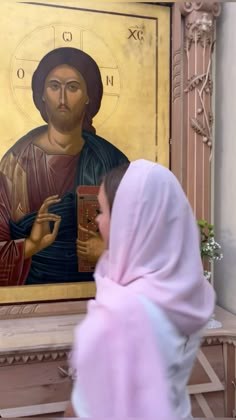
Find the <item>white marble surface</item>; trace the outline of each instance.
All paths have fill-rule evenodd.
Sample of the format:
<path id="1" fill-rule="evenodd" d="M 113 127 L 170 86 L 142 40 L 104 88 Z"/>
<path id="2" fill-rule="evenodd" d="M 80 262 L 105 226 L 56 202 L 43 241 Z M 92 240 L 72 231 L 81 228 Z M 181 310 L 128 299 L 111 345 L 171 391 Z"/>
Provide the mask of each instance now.
<path id="1" fill-rule="evenodd" d="M 14 353 L 18 351 L 31 350 L 37 349 L 37 350 L 50 348 L 51 349 L 58 349 L 68 347 L 70 347 L 73 341 L 73 335 L 75 326 L 83 320 L 85 314 L 79 314 L 77 315 L 68 315 L 44 317 L 24 318 L 20 319 L 2 320 L 0 322 L 0 355 L 4 353 L 14 351 Z"/>

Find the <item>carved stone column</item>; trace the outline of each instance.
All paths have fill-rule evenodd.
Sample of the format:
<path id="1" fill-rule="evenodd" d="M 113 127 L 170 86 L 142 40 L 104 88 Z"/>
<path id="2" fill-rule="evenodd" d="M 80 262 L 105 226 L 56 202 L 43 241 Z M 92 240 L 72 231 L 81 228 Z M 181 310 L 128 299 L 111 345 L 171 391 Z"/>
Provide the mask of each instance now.
<path id="1" fill-rule="evenodd" d="M 173 80 L 172 105 L 173 109 L 172 130 L 172 151 L 178 152 L 179 160 L 174 164 L 175 153 L 172 156 L 173 170 L 181 181 L 193 208 L 196 217 L 210 219 L 211 183 L 211 160 L 214 146 L 213 131 L 213 120 L 212 97 L 213 90 L 212 63 L 215 41 L 215 19 L 219 16 L 221 9 L 219 3 L 208 1 L 186 2 L 174 5 L 173 22 L 173 37 L 175 45 L 173 45 Z M 175 35 L 176 28 L 179 28 L 179 35 L 177 40 Z"/>

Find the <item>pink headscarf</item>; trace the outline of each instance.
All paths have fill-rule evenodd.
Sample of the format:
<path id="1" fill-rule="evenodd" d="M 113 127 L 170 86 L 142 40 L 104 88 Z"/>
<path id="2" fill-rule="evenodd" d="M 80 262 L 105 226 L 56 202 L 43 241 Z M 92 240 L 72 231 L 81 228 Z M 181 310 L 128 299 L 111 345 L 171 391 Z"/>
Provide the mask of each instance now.
<path id="1" fill-rule="evenodd" d="M 109 255 L 104 256 L 97 268 L 95 277 L 106 274 L 112 281 L 123 286 L 128 286 L 133 292 L 142 294 L 165 310 L 170 319 L 179 330 L 185 335 L 190 335 L 203 327 L 211 316 L 214 308 L 215 298 L 213 289 L 205 279 L 200 255 L 199 232 L 191 207 L 179 183 L 171 171 L 160 165 L 144 160 L 138 160 L 131 164 L 118 189 L 113 206 L 110 232 Z"/>
<path id="2" fill-rule="evenodd" d="M 110 229 L 109 250 L 104 253 L 97 265 L 95 276 L 97 288 L 96 300 L 89 303 L 87 316 L 76 334 L 74 357 L 74 363 L 78 370 L 79 379 L 86 400 L 90 408 L 91 416 L 120 417 L 118 418 L 137 417 L 174 420 L 167 397 L 168 387 L 165 377 L 164 366 L 148 316 L 137 294 L 142 295 L 165 310 L 168 317 L 184 335 L 190 335 L 203 327 L 213 312 L 214 304 L 214 293 L 212 288 L 204 278 L 199 249 L 199 239 L 197 226 L 191 208 L 179 183 L 169 170 L 161 166 L 145 160 L 139 160 L 131 163 L 119 186 L 113 205 Z"/>

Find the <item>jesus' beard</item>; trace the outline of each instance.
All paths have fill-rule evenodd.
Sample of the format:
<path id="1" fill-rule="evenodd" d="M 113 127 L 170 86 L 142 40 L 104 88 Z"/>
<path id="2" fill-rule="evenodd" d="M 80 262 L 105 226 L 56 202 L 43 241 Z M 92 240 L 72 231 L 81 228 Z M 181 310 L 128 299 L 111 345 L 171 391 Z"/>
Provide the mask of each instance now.
<path id="1" fill-rule="evenodd" d="M 51 114 L 50 117 L 50 121 L 53 126 L 60 132 L 63 133 L 67 133 L 71 132 L 75 129 L 80 126 L 82 127 L 82 125 L 84 118 L 85 113 L 84 111 L 77 114 L 73 113 L 69 110 L 64 114 L 57 110 Z"/>

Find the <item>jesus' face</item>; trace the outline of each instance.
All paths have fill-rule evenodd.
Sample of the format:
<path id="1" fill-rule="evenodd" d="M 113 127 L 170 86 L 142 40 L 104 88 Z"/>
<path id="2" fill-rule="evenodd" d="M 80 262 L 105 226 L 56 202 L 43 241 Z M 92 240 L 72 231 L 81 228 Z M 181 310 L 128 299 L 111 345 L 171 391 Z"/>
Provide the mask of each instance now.
<path id="1" fill-rule="evenodd" d="M 81 74 L 73 67 L 66 65 L 61 65 L 54 68 L 48 75 L 45 81 L 43 99 L 45 102 L 45 106 L 49 121 L 55 126 L 55 128 L 62 132 L 70 132 L 82 122 L 84 117 L 86 106 L 89 101 L 86 84 Z"/>

